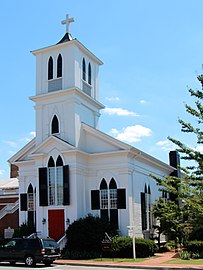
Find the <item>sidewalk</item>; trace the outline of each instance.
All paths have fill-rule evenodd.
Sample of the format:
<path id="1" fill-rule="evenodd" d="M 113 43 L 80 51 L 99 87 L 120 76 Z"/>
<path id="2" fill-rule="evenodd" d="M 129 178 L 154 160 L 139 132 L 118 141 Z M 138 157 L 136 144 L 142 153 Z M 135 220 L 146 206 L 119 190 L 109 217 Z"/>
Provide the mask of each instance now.
<path id="1" fill-rule="evenodd" d="M 203 269 L 203 265 L 191 265 L 187 264 L 183 265 L 169 264 L 164 264 L 164 262 L 169 261 L 169 260 L 177 257 L 179 255 L 172 252 L 165 252 L 167 253 L 156 254 L 156 257 L 150 258 L 142 262 L 116 262 L 112 260 L 113 261 L 98 261 L 96 262 L 88 260 L 59 260 L 55 261 L 55 264 L 78 265 L 87 266 L 99 266 L 117 268 L 123 267 L 128 268 L 132 268 L 137 269 L 141 268 L 158 269 L 162 269 L 160 270 L 167 269 L 171 270 L 174 269 L 182 269 L 180 270 L 187 269 Z"/>

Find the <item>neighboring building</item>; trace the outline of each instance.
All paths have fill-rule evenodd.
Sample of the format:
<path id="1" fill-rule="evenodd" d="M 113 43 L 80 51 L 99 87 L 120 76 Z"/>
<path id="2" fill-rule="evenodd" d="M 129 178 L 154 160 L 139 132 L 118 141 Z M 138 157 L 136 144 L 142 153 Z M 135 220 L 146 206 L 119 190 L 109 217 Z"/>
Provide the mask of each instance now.
<path id="1" fill-rule="evenodd" d="M 107 220 L 116 225 L 120 234 L 125 235 L 129 234 L 127 226 L 135 226 L 136 236 L 143 237 L 150 233 L 153 223 L 151 208 L 153 203 L 160 195 L 156 183 L 149 175 L 153 174 L 160 177 L 173 173 L 174 168 L 141 151 L 98 130 L 100 111 L 104 107 L 99 101 L 99 66 L 104 63 L 76 39 L 72 39 L 69 30 L 69 23 L 73 20 L 66 16 L 67 34 L 55 45 L 33 51 L 31 52 L 36 58 L 36 95 L 29 98 L 35 103 L 36 119 L 36 137 L 12 157 L 9 161 L 19 168 L 19 183 L 20 203 L 19 220 L 20 224 L 27 222 L 33 223 L 42 236 L 49 236 L 58 240 L 63 237 L 68 225 L 79 218 L 84 217 L 90 213 Z"/>
<path id="2" fill-rule="evenodd" d="M 6 237 L 5 234 L 5 230 L 9 228 L 11 229 L 15 229 L 18 227 L 19 223 L 19 190 L 18 179 L 16 178 L 12 178 L 8 180 L 0 180 L 0 238 L 2 238 Z"/>

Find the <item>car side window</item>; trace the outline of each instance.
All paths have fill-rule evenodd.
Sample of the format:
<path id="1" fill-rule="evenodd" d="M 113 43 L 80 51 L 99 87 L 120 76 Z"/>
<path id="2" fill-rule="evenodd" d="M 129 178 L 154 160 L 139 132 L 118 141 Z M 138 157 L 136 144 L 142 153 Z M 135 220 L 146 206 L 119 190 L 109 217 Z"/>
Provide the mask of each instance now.
<path id="1" fill-rule="evenodd" d="M 11 247 L 15 247 L 16 245 L 16 241 L 14 240 L 10 241 L 4 246 L 7 248 Z"/>

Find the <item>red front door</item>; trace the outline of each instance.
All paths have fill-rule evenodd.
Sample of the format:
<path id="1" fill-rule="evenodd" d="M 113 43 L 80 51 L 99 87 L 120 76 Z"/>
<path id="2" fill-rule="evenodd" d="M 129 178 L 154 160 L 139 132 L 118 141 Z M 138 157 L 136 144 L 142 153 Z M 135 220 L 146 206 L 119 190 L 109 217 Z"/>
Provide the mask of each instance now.
<path id="1" fill-rule="evenodd" d="M 49 236 L 57 241 L 65 234 L 64 217 L 64 210 L 62 209 L 60 210 L 48 210 L 48 220 L 49 232 Z"/>

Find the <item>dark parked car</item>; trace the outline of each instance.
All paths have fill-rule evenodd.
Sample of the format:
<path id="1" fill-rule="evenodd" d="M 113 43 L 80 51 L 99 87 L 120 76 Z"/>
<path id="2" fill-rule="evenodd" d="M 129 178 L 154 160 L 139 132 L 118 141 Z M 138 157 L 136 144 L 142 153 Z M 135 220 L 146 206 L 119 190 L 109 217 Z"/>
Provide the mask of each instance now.
<path id="1" fill-rule="evenodd" d="M 14 238 L 7 241 L 7 242 L 0 246 L 0 261 L 7 261 L 11 263 L 11 264 L 15 264 L 17 261 L 21 261 L 25 262 L 26 266 L 33 266 L 37 263 L 42 262 L 47 266 L 48 266 L 53 263 L 53 261 L 60 257 L 60 249 L 58 244 L 53 239 L 49 238 L 43 239 L 37 237 L 35 238 Z"/>

